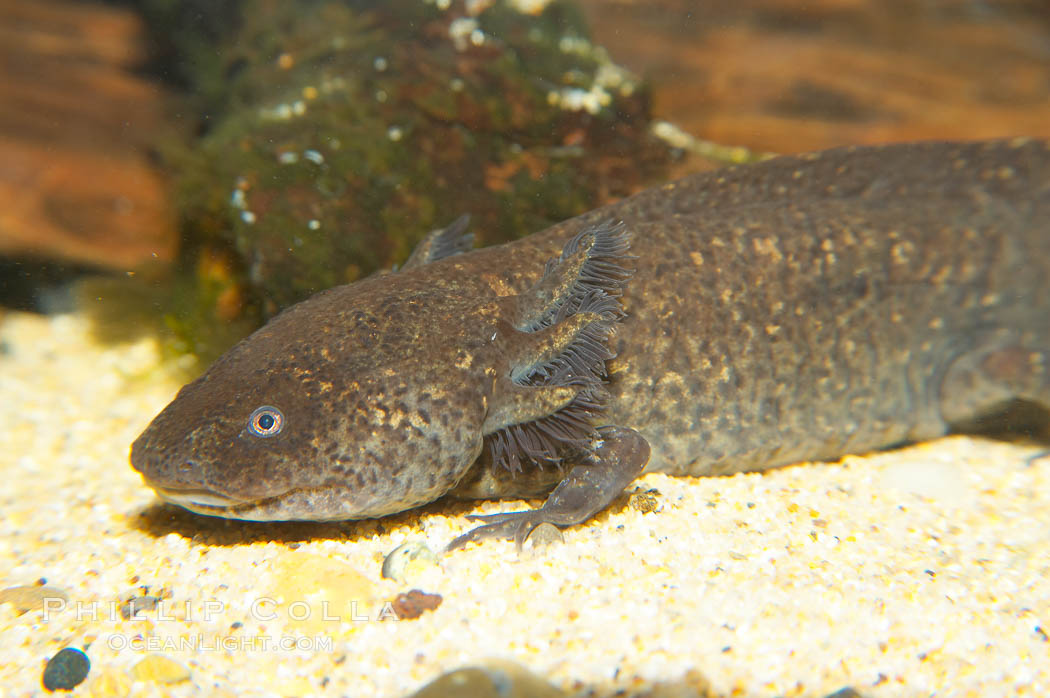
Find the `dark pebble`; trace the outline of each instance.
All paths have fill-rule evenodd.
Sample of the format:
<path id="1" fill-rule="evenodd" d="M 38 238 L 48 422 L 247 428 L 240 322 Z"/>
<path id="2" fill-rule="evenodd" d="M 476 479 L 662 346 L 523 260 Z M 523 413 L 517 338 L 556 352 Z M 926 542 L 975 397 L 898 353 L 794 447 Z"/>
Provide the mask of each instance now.
<path id="1" fill-rule="evenodd" d="M 826 698 L 862 698 L 861 694 L 851 687 L 845 687 L 827 696 Z"/>
<path id="2" fill-rule="evenodd" d="M 42 682 L 45 689 L 49 691 L 64 690 L 71 690 L 84 681 L 90 670 L 90 662 L 87 656 L 83 651 L 73 648 L 64 648 L 48 661 L 43 673 Z"/>
<path id="3" fill-rule="evenodd" d="M 445 698 L 449 696 L 460 698 L 504 698 L 508 696 L 519 698 L 563 698 L 566 694 L 519 665 L 501 661 L 490 661 L 481 666 L 459 668 L 438 676 L 411 696 L 411 698 Z"/>
<path id="4" fill-rule="evenodd" d="M 155 610 L 162 598 L 158 596 L 137 596 L 129 599 L 122 604 L 120 608 L 121 617 L 125 620 L 129 620 L 137 614 L 144 612 L 149 612 Z"/>

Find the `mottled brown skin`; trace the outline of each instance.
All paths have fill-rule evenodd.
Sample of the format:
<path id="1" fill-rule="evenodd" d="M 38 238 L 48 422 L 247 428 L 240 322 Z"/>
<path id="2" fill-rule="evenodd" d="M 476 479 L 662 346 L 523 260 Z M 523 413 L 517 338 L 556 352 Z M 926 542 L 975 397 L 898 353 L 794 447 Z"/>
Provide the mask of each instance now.
<path id="1" fill-rule="evenodd" d="M 580 216 L 514 243 L 429 261 L 430 252 L 415 256 L 411 268 L 326 291 L 286 311 L 225 355 L 160 414 L 132 447 L 132 463 L 163 496 L 201 513 L 248 519 L 333 519 L 372 517 L 403 511 L 451 492 L 465 496 L 537 495 L 563 480 L 543 510 L 500 515 L 462 540 L 494 535 L 524 536 L 543 520 L 565 525 L 581 521 L 606 504 L 642 469 L 700 476 L 759 470 L 802 460 L 831 458 L 939 436 L 955 425 L 995 412 L 1015 398 L 1050 407 L 1050 143 L 1022 140 L 971 144 L 931 143 L 842 149 L 699 174 Z M 592 316 L 561 317 L 548 331 L 520 329 L 546 265 L 574 235 L 609 221 L 622 221 L 631 243 L 633 274 L 620 297 L 625 315 L 610 340 L 608 395 L 590 446 L 566 463 L 576 469 L 532 466 L 514 474 L 482 457 L 484 436 L 563 409 L 575 388 L 518 385 L 508 378 L 563 347 Z M 262 439 L 246 431 L 247 418 L 259 405 L 276 405 L 287 419 L 279 435 Z M 570 261 L 563 261 L 552 272 L 569 274 Z"/>

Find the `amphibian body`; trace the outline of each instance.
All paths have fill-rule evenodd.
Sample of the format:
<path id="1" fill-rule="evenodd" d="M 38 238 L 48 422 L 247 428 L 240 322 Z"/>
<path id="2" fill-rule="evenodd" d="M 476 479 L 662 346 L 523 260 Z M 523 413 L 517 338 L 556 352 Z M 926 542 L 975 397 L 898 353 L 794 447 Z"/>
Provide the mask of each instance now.
<path id="1" fill-rule="evenodd" d="M 485 497 L 543 496 L 557 486 L 539 510 L 497 515 L 459 541 L 494 535 L 522 538 L 538 523 L 573 524 L 601 509 L 643 470 L 702 476 L 763 469 L 935 437 L 1020 399 L 1050 407 L 1050 143 L 1021 140 L 970 144 L 932 143 L 841 149 L 700 174 L 647 191 L 506 245 L 467 252 L 462 220 L 429 236 L 401 270 L 326 291 L 286 310 L 228 352 L 163 410 L 132 446 L 131 463 L 163 498 L 199 513 L 252 520 L 366 518 L 403 511 L 448 495 Z"/>

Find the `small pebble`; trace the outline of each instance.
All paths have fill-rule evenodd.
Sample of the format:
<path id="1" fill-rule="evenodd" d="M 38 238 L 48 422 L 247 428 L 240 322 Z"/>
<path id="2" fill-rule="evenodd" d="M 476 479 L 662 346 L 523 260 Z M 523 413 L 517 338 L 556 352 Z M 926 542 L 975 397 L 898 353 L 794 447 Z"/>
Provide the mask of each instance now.
<path id="1" fill-rule="evenodd" d="M 645 514 L 655 512 L 659 506 L 659 491 L 654 489 L 635 492 L 629 496 L 628 505 L 631 509 L 640 513 Z"/>
<path id="2" fill-rule="evenodd" d="M 189 669 L 169 657 L 159 654 L 150 654 L 138 662 L 131 670 L 131 676 L 136 680 L 158 683 L 173 684 L 190 679 L 190 673 Z"/>
<path id="3" fill-rule="evenodd" d="M 526 669 L 510 662 L 492 660 L 482 666 L 466 667 L 453 670 L 440 675 L 413 694 L 411 698 L 444 698 L 448 696 L 459 696 L 465 698 L 501 698 L 505 696 L 512 696 L 516 698 L 562 698 L 566 694 Z"/>
<path id="4" fill-rule="evenodd" d="M 43 687 L 50 692 L 58 690 L 71 690 L 84 681 L 90 670 L 90 661 L 85 653 L 79 649 L 66 647 L 60 651 L 48 661 L 43 672 L 42 681 Z"/>
<path id="5" fill-rule="evenodd" d="M 861 694 L 851 687 L 845 687 L 827 696 L 826 698 L 862 698 Z"/>
<path id="6" fill-rule="evenodd" d="M 564 543 L 564 536 L 561 530 L 556 526 L 548 522 L 544 522 L 531 531 L 526 540 L 531 543 L 533 549 L 547 546 L 556 543 Z"/>
<path id="7" fill-rule="evenodd" d="M 129 620 L 138 613 L 151 611 L 155 609 L 162 598 L 158 596 L 150 596 L 146 595 L 133 597 L 124 602 L 120 607 L 120 615 L 125 620 Z"/>
<path id="8" fill-rule="evenodd" d="M 677 679 L 656 681 L 649 685 L 637 679 L 633 682 L 637 687 L 637 695 L 641 695 L 647 698 L 717 698 L 725 694 L 717 693 L 706 676 L 696 669 L 691 669 Z"/>
<path id="9" fill-rule="evenodd" d="M 384 560 L 381 573 L 383 578 L 390 579 L 398 582 L 402 582 L 423 568 L 433 566 L 438 563 L 438 558 L 425 544 L 419 541 L 410 541 L 400 545 L 388 554 Z"/>
<path id="10" fill-rule="evenodd" d="M 0 591 L 0 604 L 10 602 L 21 615 L 32 610 L 38 610 L 44 607 L 45 601 L 50 600 L 52 604 L 60 600 L 63 604 L 69 600 L 68 595 L 62 590 L 56 587 L 32 585 L 9 587 Z"/>
<path id="11" fill-rule="evenodd" d="M 418 589 L 414 589 L 406 593 L 399 594 L 392 603 L 392 607 L 399 620 L 413 619 L 417 618 L 427 611 L 433 610 L 440 606 L 443 600 L 442 596 L 438 594 L 430 594 Z"/>

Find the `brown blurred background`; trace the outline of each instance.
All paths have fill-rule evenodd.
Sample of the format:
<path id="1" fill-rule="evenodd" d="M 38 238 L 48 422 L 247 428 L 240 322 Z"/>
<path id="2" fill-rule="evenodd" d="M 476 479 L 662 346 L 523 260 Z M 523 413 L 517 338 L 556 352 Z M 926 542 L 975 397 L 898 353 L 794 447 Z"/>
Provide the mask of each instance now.
<path id="1" fill-rule="evenodd" d="M 731 3 L 678 0 L 580 0 L 592 26 L 595 43 L 605 46 L 615 61 L 650 80 L 654 87 L 654 115 L 702 139 L 764 151 L 791 152 L 848 144 L 936 138 L 980 138 L 1019 135 L 1050 136 L 1050 2 L 1031 0 L 984 2 L 956 0 L 740 0 Z M 133 7 L 68 0 L 1 0 L 0 5 L 0 287 L 24 270 L 26 261 L 126 271 L 146 263 L 173 260 L 178 240 L 165 178 L 154 158 L 155 142 L 178 121 L 179 99 L 143 68 L 150 61 L 147 33 Z"/>

